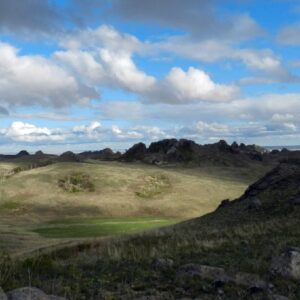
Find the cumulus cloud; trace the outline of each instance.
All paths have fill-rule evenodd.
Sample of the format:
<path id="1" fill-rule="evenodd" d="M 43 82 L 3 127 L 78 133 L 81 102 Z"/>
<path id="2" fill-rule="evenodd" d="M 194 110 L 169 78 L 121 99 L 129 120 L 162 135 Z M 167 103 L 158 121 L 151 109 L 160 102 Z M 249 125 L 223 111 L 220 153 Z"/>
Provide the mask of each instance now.
<path id="1" fill-rule="evenodd" d="M 75 77 L 71 75 L 65 70 L 48 59 L 41 56 L 20 55 L 17 49 L 6 43 L 0 43 L 0 104 L 13 107 L 16 106 L 31 106 L 36 105 L 58 107 L 67 106 L 78 103 L 85 103 L 91 99 L 99 97 L 97 92 L 93 89 L 79 82 Z"/>
<path id="2" fill-rule="evenodd" d="M 238 88 L 234 86 L 219 84 L 214 83 L 210 77 L 204 71 L 193 68 L 192 67 L 186 72 L 179 68 L 174 67 L 166 77 L 165 79 L 160 81 L 138 69 L 132 58 L 133 51 L 140 51 L 145 48 L 140 41 L 130 35 L 120 33 L 113 28 L 105 25 L 93 30 L 81 31 L 79 35 L 67 37 L 63 44 L 71 48 L 64 51 L 56 52 L 55 57 L 62 63 L 73 70 L 78 76 L 86 78 L 87 81 L 93 84 L 106 85 L 113 87 L 117 87 L 140 94 L 141 98 L 146 98 L 150 102 L 167 102 L 175 104 L 196 101 L 231 101 L 238 93 Z M 87 44 L 90 49 L 85 50 Z M 148 43 L 147 47 L 151 47 Z"/>
<path id="3" fill-rule="evenodd" d="M 172 69 L 165 79 L 157 83 L 155 87 L 147 94 L 147 101 L 154 102 L 162 102 L 174 104 L 182 104 L 197 101 L 226 102 L 231 101 L 237 97 L 239 92 L 238 88 L 234 86 L 220 84 L 214 83 L 208 74 L 201 70 L 191 67 L 186 72 L 180 68 L 172 68 Z"/>
<path id="4" fill-rule="evenodd" d="M 297 80 L 296 76 L 290 73 L 290 72 L 279 57 L 277 57 L 271 49 L 262 49 L 238 48 L 235 43 L 220 40 L 215 38 L 198 41 L 188 36 L 173 36 L 152 46 L 158 50 L 165 51 L 170 54 L 174 53 L 179 56 L 204 62 L 209 63 L 214 63 L 226 60 L 242 62 L 249 70 L 255 72 L 255 76 L 241 80 L 242 83 L 262 83 L 285 82 L 293 82 Z"/>
<path id="5" fill-rule="evenodd" d="M 6 137 L 14 141 L 28 142 L 30 143 L 34 142 L 51 141 L 64 141 L 66 137 L 66 136 L 58 132 L 53 131 L 45 127 L 38 127 L 34 125 L 28 123 L 18 122 L 13 122 L 10 127 L 3 131 L 2 132 L 5 136 Z"/>
<path id="6" fill-rule="evenodd" d="M 129 91 L 139 93 L 150 89 L 156 81 L 154 77 L 148 75 L 137 67 L 132 58 L 133 52 L 139 51 L 143 48 L 143 44 L 135 37 L 131 35 L 121 33 L 110 26 L 103 25 L 94 30 L 90 29 L 80 31 L 79 33 L 72 34 L 62 39 L 61 44 L 68 49 L 64 51 L 57 51 L 54 56 L 61 63 L 76 73 L 79 77 L 83 78 L 92 84 L 101 86 L 106 85 L 113 87 L 122 88 Z"/>
<path id="7" fill-rule="evenodd" d="M 114 125 L 110 127 L 103 127 L 98 121 L 94 121 L 88 124 L 78 125 L 73 127 L 55 128 L 42 127 L 29 123 L 25 123 L 20 121 L 16 121 L 6 128 L 0 128 L 0 137 L 13 141 L 28 144 L 36 144 L 43 145 L 52 144 L 81 143 L 85 144 L 91 142 L 95 143 L 112 142 L 120 141 L 125 143 L 143 139 L 148 140 L 152 140 L 159 137 L 164 137 L 165 133 L 157 127 L 141 126 L 135 126 L 127 128 L 122 128 L 117 125 Z"/>

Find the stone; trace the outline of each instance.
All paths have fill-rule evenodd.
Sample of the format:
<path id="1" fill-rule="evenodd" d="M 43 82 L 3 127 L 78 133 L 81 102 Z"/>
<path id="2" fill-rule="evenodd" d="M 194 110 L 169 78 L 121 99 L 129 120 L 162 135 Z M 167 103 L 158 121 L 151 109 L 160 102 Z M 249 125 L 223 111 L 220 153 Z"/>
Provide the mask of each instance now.
<path id="1" fill-rule="evenodd" d="M 157 258 L 153 261 L 153 265 L 155 269 L 161 269 L 161 270 L 165 269 L 169 269 L 173 267 L 174 265 L 174 261 L 172 259 L 166 258 Z"/>
<path id="2" fill-rule="evenodd" d="M 202 265 L 191 264 L 187 264 L 179 268 L 177 275 L 179 277 L 192 277 L 197 276 L 203 279 L 211 280 L 211 281 L 215 282 L 219 286 L 228 282 L 233 281 L 233 278 L 229 275 L 227 274 L 223 268 L 214 267 Z"/>
<path id="3" fill-rule="evenodd" d="M 300 249 L 295 247 L 291 247 L 293 248 L 290 248 L 279 256 L 273 258 L 271 263 L 270 270 L 271 274 L 275 275 L 279 275 L 283 277 L 292 279 L 296 280 L 300 280 Z"/>
<path id="4" fill-rule="evenodd" d="M 6 295 L 0 286 L 0 300 L 7 300 L 7 296 Z"/>
<path id="5" fill-rule="evenodd" d="M 8 300 L 66 300 L 65 298 L 49 295 L 45 294 L 44 292 L 39 289 L 32 287 L 23 287 L 25 288 L 20 288 L 9 292 L 8 294 L 7 292 Z"/>
<path id="6" fill-rule="evenodd" d="M 239 273 L 236 273 L 234 281 L 237 285 L 246 287 L 248 289 L 252 292 L 262 291 L 268 289 L 269 286 L 268 283 L 261 279 L 258 275 L 249 273 L 237 272 Z"/>
<path id="7" fill-rule="evenodd" d="M 273 294 L 269 296 L 268 300 L 290 300 L 289 298 L 281 295 Z"/>

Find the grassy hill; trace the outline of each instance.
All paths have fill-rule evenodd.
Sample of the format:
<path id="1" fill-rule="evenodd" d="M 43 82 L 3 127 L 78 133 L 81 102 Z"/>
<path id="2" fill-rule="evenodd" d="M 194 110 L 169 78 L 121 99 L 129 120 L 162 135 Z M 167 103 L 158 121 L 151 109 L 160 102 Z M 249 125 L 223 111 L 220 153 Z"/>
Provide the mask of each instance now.
<path id="1" fill-rule="evenodd" d="M 73 162 L 63 162 L 53 163 L 43 167 L 32 168 L 34 161 L 31 156 L 25 156 L 25 159 L 20 158 L 0 163 L 0 169 L 2 176 L 0 188 L 0 248 L 14 254 L 30 252 L 35 249 L 58 245 L 84 238 L 92 238 L 137 231 L 172 224 L 179 221 L 208 213 L 215 209 L 223 198 L 233 199 L 243 193 L 249 183 L 254 181 L 265 171 L 265 167 L 256 164 L 252 169 L 238 168 L 221 168 L 217 167 L 201 168 L 173 167 L 159 167 L 140 164 L 113 162 L 105 162 L 90 160 L 83 163 Z M 7 178 L 3 174 L 10 174 Z"/>
<path id="2" fill-rule="evenodd" d="M 269 270 L 272 259 L 290 247 L 300 246 L 300 208 L 297 201 L 300 196 L 300 165 L 296 163 L 284 163 L 270 172 L 260 180 L 250 186 L 242 196 L 231 202 L 225 202 L 215 211 L 203 216 L 166 228 L 113 239 L 104 239 L 89 243 L 85 243 L 31 259 L 16 265 L 16 268 L 3 284 L 9 288 L 26 284 L 25 274 L 30 267 L 33 284 L 50 293 L 54 291 L 71 299 L 140 299 L 149 299 L 196 299 L 279 299 L 276 294 L 286 295 L 291 299 L 299 299 L 299 281 L 270 274 Z M 220 281 L 213 282 L 200 276 L 186 276 L 183 281 L 181 276 L 184 269 L 196 270 L 199 265 L 222 268 L 229 274 L 234 274 L 242 282 L 243 275 L 249 285 L 249 275 L 256 282 L 250 288 L 231 283 L 220 285 Z M 264 281 L 268 283 L 266 289 L 258 288 Z"/>

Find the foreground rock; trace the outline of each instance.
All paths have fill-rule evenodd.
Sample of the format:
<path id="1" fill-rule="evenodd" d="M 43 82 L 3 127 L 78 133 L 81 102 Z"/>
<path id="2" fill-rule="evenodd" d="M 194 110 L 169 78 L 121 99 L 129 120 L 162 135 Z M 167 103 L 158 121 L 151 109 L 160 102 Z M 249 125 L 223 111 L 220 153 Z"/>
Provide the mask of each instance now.
<path id="1" fill-rule="evenodd" d="M 222 268 L 193 264 L 188 264 L 179 268 L 177 273 L 177 277 L 180 281 L 189 278 L 198 277 L 205 280 L 209 280 L 213 282 L 217 286 L 222 286 L 228 283 L 231 283 L 246 288 L 252 292 L 256 292 L 270 289 L 269 288 L 269 284 L 263 280 L 256 274 L 244 273 L 240 272 L 233 274 L 227 272 Z"/>
<path id="2" fill-rule="evenodd" d="M 300 248 L 289 248 L 288 250 L 283 253 L 279 256 L 273 258 L 272 263 L 270 268 L 270 272 L 275 275 L 279 275 L 283 277 L 292 279 L 296 280 L 300 280 Z"/>
<path id="3" fill-rule="evenodd" d="M 26 287 L 18 289 L 12 291 L 7 294 L 7 299 L 10 300 L 66 300 L 65 298 L 59 297 L 54 296 L 45 294 L 44 292 L 36 288 L 29 287 Z"/>

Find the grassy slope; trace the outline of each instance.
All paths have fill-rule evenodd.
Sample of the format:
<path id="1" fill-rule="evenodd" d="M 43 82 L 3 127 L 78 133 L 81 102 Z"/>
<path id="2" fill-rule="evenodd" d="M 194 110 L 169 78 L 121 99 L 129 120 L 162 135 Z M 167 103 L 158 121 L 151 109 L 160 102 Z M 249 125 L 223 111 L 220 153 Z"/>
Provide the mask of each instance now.
<path id="1" fill-rule="evenodd" d="M 88 245 L 64 250 L 52 256 L 46 256 L 34 259 L 19 267 L 18 272 L 26 274 L 26 267 L 31 264 L 34 275 L 34 284 L 50 292 L 54 285 L 56 293 L 67 296 L 71 299 L 96 299 L 103 290 L 109 291 L 116 296 L 106 299 L 120 299 L 116 295 L 148 290 L 151 295 L 153 288 L 158 291 L 170 291 L 179 299 L 185 297 L 207 299 L 268 299 L 265 295 L 260 293 L 251 296 L 247 291 L 230 285 L 225 287 L 223 296 L 218 295 L 217 289 L 208 282 L 197 280 L 189 282 L 187 286 L 180 286 L 176 280 L 176 271 L 179 266 L 188 263 L 196 263 L 220 267 L 233 272 L 241 271 L 255 273 L 274 284 L 274 293 L 285 295 L 293 299 L 300 299 L 300 292 L 298 283 L 277 277 L 270 278 L 268 272 L 272 257 L 279 254 L 289 246 L 300 246 L 300 208 L 291 206 L 287 200 L 299 191 L 300 169 L 297 174 L 293 174 L 259 192 L 259 197 L 262 203 L 262 210 L 254 211 L 247 208 L 251 198 L 238 202 L 231 206 L 220 209 L 203 217 L 184 222 L 172 227 L 112 240 L 104 240 Z M 153 258 L 165 257 L 174 259 L 175 265 L 165 270 L 157 270 L 153 268 Z M 10 279 L 5 283 L 9 287 L 19 284 L 25 280 Z"/>
<path id="2" fill-rule="evenodd" d="M 114 225 L 109 228 L 93 224 L 82 226 L 85 218 L 116 218 L 127 217 L 128 222 L 134 221 L 138 217 L 159 217 L 164 225 L 174 222 L 174 219 L 180 220 L 204 214 L 213 210 L 223 198 L 236 198 L 244 191 L 247 185 L 259 176 L 263 172 L 264 168 L 255 168 L 251 171 L 243 169 L 217 168 L 161 168 L 137 164 L 125 164 L 113 162 L 97 162 L 91 161 L 87 163 L 59 163 L 19 173 L 2 182 L 0 188 L 0 230 L 1 238 L 0 247 L 9 250 L 14 253 L 25 252 L 35 248 L 48 246 L 63 242 L 52 239 L 45 239 L 44 237 L 77 237 L 99 236 L 101 231 L 106 234 L 120 233 L 123 227 L 129 226 L 128 231 L 132 229 L 130 225 L 121 225 L 118 231 Z M 95 186 L 95 192 L 67 193 L 58 186 L 58 180 L 74 171 L 83 172 L 89 175 Z M 75 218 L 79 218 L 79 222 L 71 228 L 62 224 L 66 218 Z M 140 229 L 156 227 L 157 223 L 150 221 L 146 227 L 138 224 Z M 47 223 L 54 220 L 59 220 L 60 224 L 55 229 Z M 0 170 L 16 166 L 5 163 L 0 163 Z M 43 237 L 36 233 L 45 233 Z M 52 230 L 52 234 L 48 233 Z"/>

